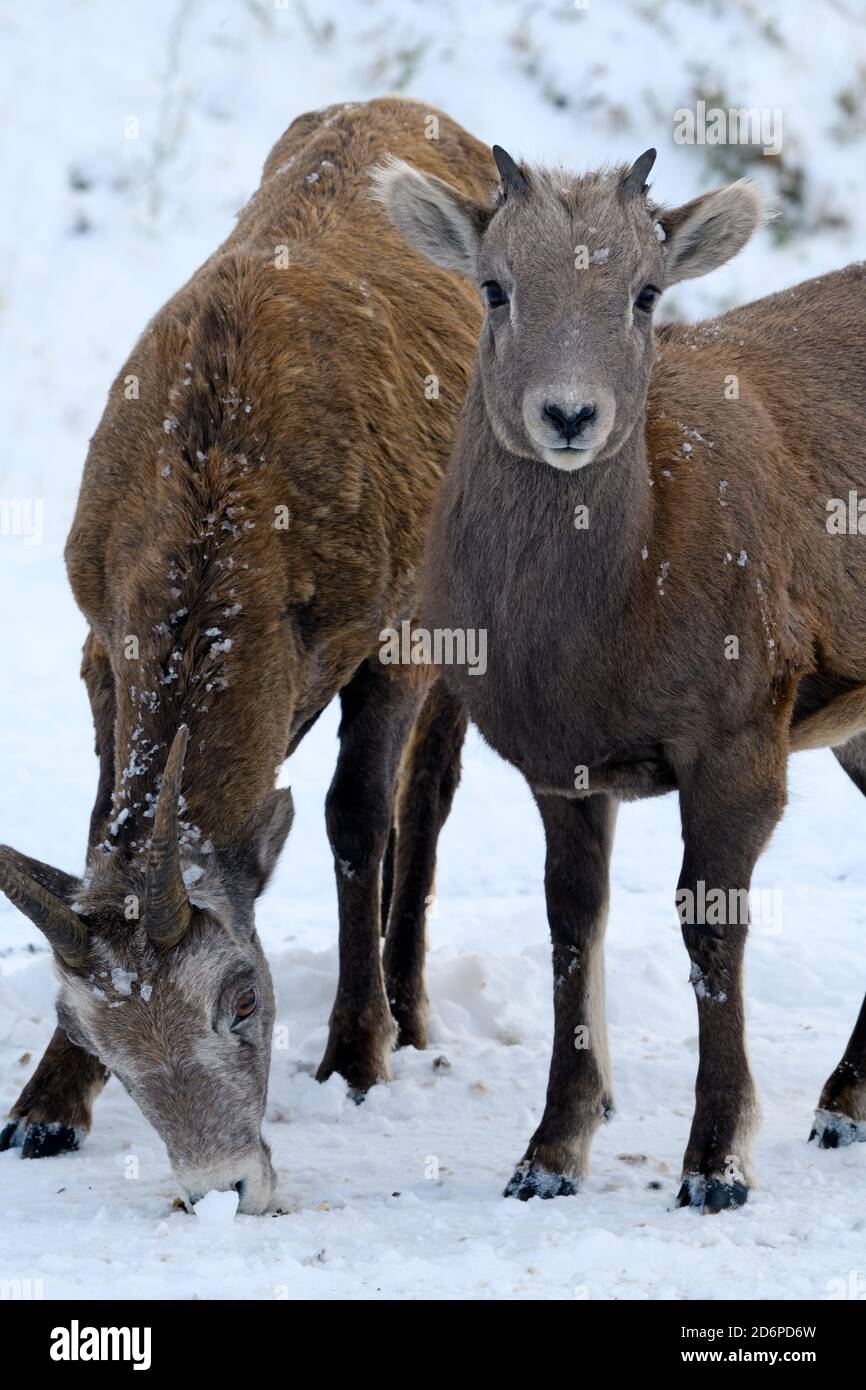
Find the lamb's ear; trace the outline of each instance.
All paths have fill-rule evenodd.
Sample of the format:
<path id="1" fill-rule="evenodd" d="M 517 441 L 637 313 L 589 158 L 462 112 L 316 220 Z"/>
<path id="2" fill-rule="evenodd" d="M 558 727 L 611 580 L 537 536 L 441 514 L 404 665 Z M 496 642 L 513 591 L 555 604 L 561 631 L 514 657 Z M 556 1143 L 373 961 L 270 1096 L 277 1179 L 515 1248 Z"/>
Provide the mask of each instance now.
<path id="1" fill-rule="evenodd" d="M 660 211 L 656 217 L 664 232 L 665 286 L 690 278 L 701 276 L 725 263 L 742 248 L 765 218 L 764 205 L 757 187 L 749 181 L 744 179 L 703 195 L 676 209 Z"/>
<path id="2" fill-rule="evenodd" d="M 482 235 L 492 211 L 474 202 L 437 177 L 422 173 L 401 159 L 390 156 L 372 169 L 373 196 L 382 203 L 396 227 L 412 245 L 435 264 L 471 277 L 475 274 L 478 251 Z"/>

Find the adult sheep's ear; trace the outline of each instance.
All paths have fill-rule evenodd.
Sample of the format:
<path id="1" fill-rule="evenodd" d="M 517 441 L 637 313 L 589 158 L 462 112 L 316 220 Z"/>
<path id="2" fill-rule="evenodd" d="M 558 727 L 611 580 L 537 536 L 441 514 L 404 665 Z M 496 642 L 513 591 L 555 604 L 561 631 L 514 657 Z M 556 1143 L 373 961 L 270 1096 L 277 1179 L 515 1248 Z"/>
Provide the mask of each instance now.
<path id="1" fill-rule="evenodd" d="M 231 869 L 241 869 L 251 883 L 256 896 L 263 891 L 274 869 L 293 822 L 294 810 L 292 794 L 289 788 L 271 791 L 250 815 L 238 834 L 236 843 L 221 855 Z"/>
<path id="2" fill-rule="evenodd" d="M 722 265 L 740 251 L 765 218 L 764 204 L 756 185 L 744 179 L 703 195 L 676 209 L 659 211 L 657 218 L 664 233 L 665 287 L 685 279 L 701 276 Z"/>
<path id="3" fill-rule="evenodd" d="M 423 173 L 401 159 L 391 156 L 371 170 L 374 197 L 384 206 L 394 224 L 407 241 L 430 260 L 441 267 L 474 277 L 481 238 L 491 215 L 491 211 L 460 193 L 438 177 Z"/>
<path id="4" fill-rule="evenodd" d="M 84 966 L 88 957 L 88 932 L 85 924 L 68 903 L 79 883 L 72 876 L 4 846 L 0 846 L 0 889 L 28 919 L 42 931 L 55 953 L 64 963 L 73 968 Z"/>

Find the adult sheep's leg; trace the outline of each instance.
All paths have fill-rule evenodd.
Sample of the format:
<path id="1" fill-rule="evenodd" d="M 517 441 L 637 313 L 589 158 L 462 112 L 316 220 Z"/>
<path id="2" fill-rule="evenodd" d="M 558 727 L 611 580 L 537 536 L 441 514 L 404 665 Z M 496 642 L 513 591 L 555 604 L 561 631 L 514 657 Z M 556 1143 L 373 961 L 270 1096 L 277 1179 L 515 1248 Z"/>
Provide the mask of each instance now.
<path id="1" fill-rule="evenodd" d="M 339 982 L 330 1021 L 328 1045 L 317 1074 L 320 1081 L 338 1071 L 358 1094 L 390 1076 L 389 1055 L 395 1039 L 395 1027 L 386 996 L 381 956 L 381 866 L 392 822 L 395 782 L 402 748 L 418 707 L 419 693 L 402 669 L 384 666 L 374 658 L 363 665 L 341 693 L 340 754 L 326 804 L 326 824 L 334 857 L 339 907 Z"/>
<path id="2" fill-rule="evenodd" d="M 434 883 L 437 840 L 449 813 L 460 775 L 460 756 L 468 719 L 461 703 L 437 680 L 427 697 L 408 740 L 401 764 L 391 858 L 393 868 L 387 883 L 383 883 L 383 916 L 387 892 L 388 905 L 384 967 L 388 1000 L 398 1027 L 398 1046 L 427 1047 L 427 1002 L 424 981 L 427 914 Z"/>
<path id="3" fill-rule="evenodd" d="M 93 1103 L 109 1076 L 101 1062 L 81 1049 L 57 1027 L 37 1067 L 9 1114 L 9 1120 L 0 1133 L 0 1150 L 19 1147 L 23 1158 L 46 1157 L 77 1148 L 91 1126 Z M 90 824 L 89 849 L 100 836 L 109 811 L 114 777 L 114 684 L 108 656 L 92 630 L 85 641 L 81 671 L 91 703 L 100 769 L 98 788 Z M 39 882 L 48 874 L 52 879 L 45 885 L 59 897 L 68 898 L 77 880 L 45 866 L 36 866 Z"/>
<path id="4" fill-rule="evenodd" d="M 38 1066 L 11 1111 L 8 1122 L 0 1133 L 0 1150 L 19 1147 L 23 1158 L 47 1157 L 78 1148 L 91 1125 L 93 1103 L 108 1078 L 108 1073 L 101 1063 L 69 1040 L 59 1026 L 55 1031 Z"/>

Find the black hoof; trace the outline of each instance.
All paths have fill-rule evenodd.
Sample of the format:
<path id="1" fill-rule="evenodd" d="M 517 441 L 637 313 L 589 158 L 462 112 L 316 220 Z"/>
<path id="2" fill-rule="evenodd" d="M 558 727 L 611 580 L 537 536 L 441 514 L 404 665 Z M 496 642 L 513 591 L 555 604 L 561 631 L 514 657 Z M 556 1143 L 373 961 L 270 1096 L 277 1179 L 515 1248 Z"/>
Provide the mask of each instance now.
<path id="1" fill-rule="evenodd" d="M 818 1147 L 826 1149 L 834 1149 L 840 1147 L 840 1135 L 838 1129 L 834 1128 L 826 1128 L 821 1131 L 813 1127 L 809 1137 L 809 1142 L 816 1142 Z"/>
<path id="2" fill-rule="evenodd" d="M 749 1189 L 746 1184 L 738 1180 L 728 1181 L 717 1178 L 706 1179 L 701 1175 L 691 1175 L 683 1181 L 676 1200 L 676 1208 L 689 1207 L 704 1214 L 715 1214 L 721 1211 L 735 1209 L 743 1206 L 748 1201 Z"/>
<path id="3" fill-rule="evenodd" d="M 0 1134 L 0 1151 L 5 1151 L 11 1148 L 20 1147 L 23 1143 L 24 1137 L 23 1128 L 20 1120 L 13 1119 L 5 1125 Z"/>
<path id="4" fill-rule="evenodd" d="M 66 1152 L 77 1150 L 79 1146 L 78 1135 L 73 1128 L 58 1123 L 50 1124 L 35 1123 L 29 1126 L 23 1143 L 21 1156 L 25 1159 L 50 1157 Z"/>
<path id="5" fill-rule="evenodd" d="M 745 1183 L 738 1181 L 729 1182 L 718 1179 L 711 1179 L 706 1186 L 703 1207 L 704 1212 L 715 1213 L 723 1210 L 740 1208 L 748 1201 L 749 1190 Z"/>
<path id="6" fill-rule="evenodd" d="M 541 1169 L 521 1165 L 513 1174 L 502 1195 L 526 1202 L 535 1196 L 545 1200 L 561 1196 L 573 1196 L 579 1192 L 579 1179 Z"/>
<path id="7" fill-rule="evenodd" d="M 327 1058 L 322 1061 L 315 1074 L 315 1079 L 321 1084 L 327 1082 L 335 1073 L 343 1078 L 346 1084 L 348 1094 L 358 1104 L 373 1086 L 390 1080 L 390 1073 L 386 1067 L 376 1068 L 368 1064 L 361 1065 L 352 1060 L 330 1062 Z"/>
<path id="8" fill-rule="evenodd" d="M 843 1114 L 826 1111 L 818 1111 L 808 1142 L 815 1142 L 819 1148 L 832 1149 L 844 1147 L 859 1142 L 866 1142 L 866 1122 L 852 1120 Z"/>

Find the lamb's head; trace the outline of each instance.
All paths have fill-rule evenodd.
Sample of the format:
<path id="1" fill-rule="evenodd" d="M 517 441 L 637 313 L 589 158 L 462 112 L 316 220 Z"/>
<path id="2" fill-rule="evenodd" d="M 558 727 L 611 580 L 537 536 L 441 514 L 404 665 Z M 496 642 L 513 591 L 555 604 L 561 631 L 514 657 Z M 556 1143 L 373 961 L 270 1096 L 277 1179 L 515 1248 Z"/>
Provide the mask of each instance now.
<path id="1" fill-rule="evenodd" d="M 405 238 L 434 262 L 474 279 L 487 300 L 487 316 L 479 343 L 477 363 L 488 417 L 499 443 L 511 453 L 570 471 L 615 455 L 641 419 L 654 358 L 653 311 L 662 291 L 678 281 L 707 273 L 737 253 L 761 221 L 762 206 L 755 188 L 745 180 L 710 192 L 677 209 L 665 209 L 650 202 L 645 184 L 656 155 L 650 149 L 629 168 L 623 166 L 578 176 L 557 170 L 518 166 L 504 150 L 492 149 L 502 180 L 492 206 L 477 204 L 439 179 L 394 158 L 373 170 L 374 191 Z"/>
<path id="2" fill-rule="evenodd" d="M 84 882 L 7 848 L 0 849 L 0 887 L 45 935 L 53 949 L 60 980 L 57 1020 L 68 1036 L 115 1074 L 164 1140 L 180 1190 L 190 1205 L 211 1189 L 239 1191 L 239 1211 L 257 1213 L 267 1209 L 273 1190 L 273 1170 L 261 1130 L 266 1101 L 274 1010 L 271 975 L 254 926 L 254 902 L 269 876 L 292 822 L 292 800 L 288 790 L 274 791 L 250 819 L 230 849 L 215 849 L 198 863 L 181 861 L 178 816 L 186 730 L 181 728 L 170 750 L 155 808 L 150 844 L 144 861 L 119 860 L 111 851 L 93 857 Z"/>

